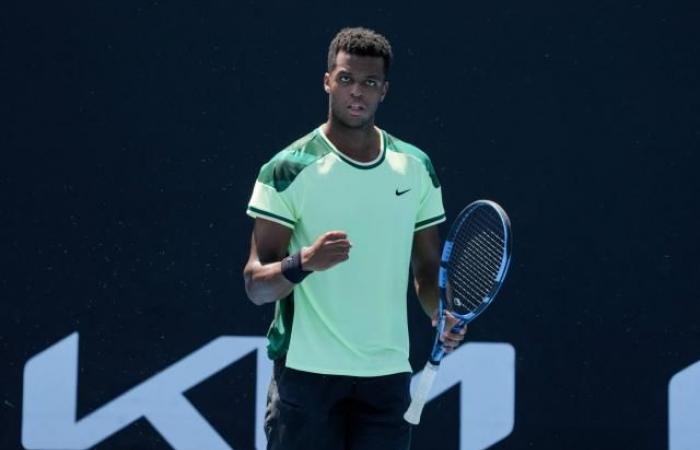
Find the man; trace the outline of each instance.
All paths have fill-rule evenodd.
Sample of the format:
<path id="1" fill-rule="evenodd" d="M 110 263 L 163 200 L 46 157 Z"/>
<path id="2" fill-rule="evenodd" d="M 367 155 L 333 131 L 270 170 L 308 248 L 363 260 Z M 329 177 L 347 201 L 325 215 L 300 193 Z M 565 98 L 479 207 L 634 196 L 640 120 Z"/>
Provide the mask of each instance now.
<path id="1" fill-rule="evenodd" d="M 256 304 L 276 302 L 275 317 L 268 333 L 268 354 L 276 363 L 270 387 L 265 427 L 269 449 L 359 450 L 378 449 L 409 449 L 411 427 L 401 418 L 410 401 L 409 392 L 410 372 L 406 301 L 409 262 L 413 270 L 415 288 L 425 313 L 436 322 L 440 242 L 436 224 L 445 220 L 439 183 L 430 160 L 423 152 L 374 126 L 375 112 L 389 90 L 387 75 L 392 57 L 391 46 L 383 36 L 363 28 L 345 28 L 331 41 L 323 84 L 329 99 L 328 121 L 272 158 L 260 171 L 247 211 L 255 220 L 249 260 L 244 271 L 247 295 Z M 463 334 L 443 333 L 445 351 L 451 351 L 463 338 Z M 449 319 L 447 329 L 455 322 Z"/>

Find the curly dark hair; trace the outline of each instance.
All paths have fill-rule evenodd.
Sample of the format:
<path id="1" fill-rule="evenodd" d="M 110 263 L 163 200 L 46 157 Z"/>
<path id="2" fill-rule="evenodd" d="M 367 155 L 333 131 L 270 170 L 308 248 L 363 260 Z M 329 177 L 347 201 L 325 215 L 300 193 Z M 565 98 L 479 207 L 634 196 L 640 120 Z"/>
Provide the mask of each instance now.
<path id="1" fill-rule="evenodd" d="M 330 43 L 328 54 L 328 72 L 330 72 L 335 68 L 336 56 L 341 50 L 353 55 L 381 57 L 384 62 L 384 76 L 388 74 L 389 69 L 393 55 L 390 43 L 384 36 L 372 30 L 361 27 L 355 27 L 353 28 L 344 28 L 340 30 Z"/>

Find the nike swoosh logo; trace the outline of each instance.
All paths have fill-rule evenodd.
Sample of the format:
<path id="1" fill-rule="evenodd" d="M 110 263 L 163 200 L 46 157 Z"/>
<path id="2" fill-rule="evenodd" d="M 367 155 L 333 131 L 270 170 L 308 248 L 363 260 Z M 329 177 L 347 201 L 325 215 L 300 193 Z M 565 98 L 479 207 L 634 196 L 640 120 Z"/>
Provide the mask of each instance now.
<path id="1" fill-rule="evenodd" d="M 400 196 L 410 191 L 411 190 L 410 188 L 399 192 L 398 187 L 395 192 L 396 197 L 397 196 Z"/>

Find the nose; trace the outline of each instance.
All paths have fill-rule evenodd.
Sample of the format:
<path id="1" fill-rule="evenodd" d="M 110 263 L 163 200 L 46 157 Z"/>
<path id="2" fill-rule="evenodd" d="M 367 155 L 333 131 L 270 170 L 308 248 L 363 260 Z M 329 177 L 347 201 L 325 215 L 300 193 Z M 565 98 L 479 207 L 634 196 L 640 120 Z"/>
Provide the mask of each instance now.
<path id="1" fill-rule="evenodd" d="M 360 97 L 362 94 L 361 89 L 358 83 L 353 83 L 350 90 L 350 94 L 354 97 Z"/>

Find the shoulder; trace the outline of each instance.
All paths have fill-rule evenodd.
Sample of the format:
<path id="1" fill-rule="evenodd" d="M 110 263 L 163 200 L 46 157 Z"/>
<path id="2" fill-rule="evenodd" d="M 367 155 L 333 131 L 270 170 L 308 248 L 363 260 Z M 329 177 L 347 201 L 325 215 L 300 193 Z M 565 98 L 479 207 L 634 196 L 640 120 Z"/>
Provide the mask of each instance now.
<path id="1" fill-rule="evenodd" d="M 330 152 L 326 145 L 325 146 L 316 129 L 310 133 L 294 142 L 276 154 L 266 163 L 261 168 L 257 181 L 273 187 L 279 192 L 283 191 L 290 186 L 302 171 Z"/>
<path id="2" fill-rule="evenodd" d="M 384 133 L 386 138 L 386 150 L 403 154 L 421 164 L 425 169 L 430 177 L 433 184 L 436 188 L 440 186 L 434 167 L 428 155 L 424 151 L 417 147 L 390 134 L 385 131 Z"/>

